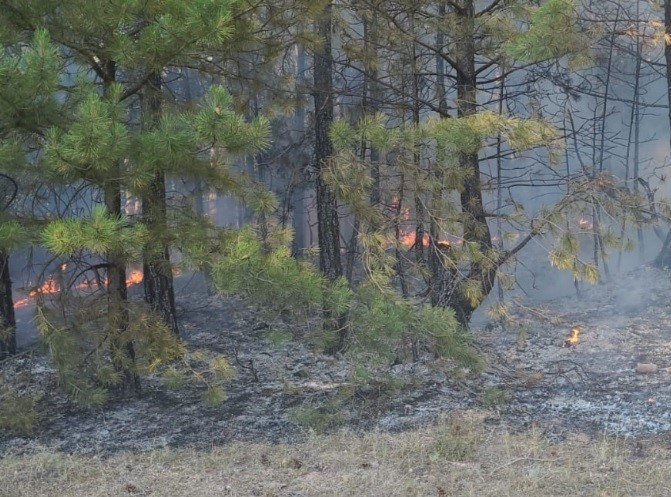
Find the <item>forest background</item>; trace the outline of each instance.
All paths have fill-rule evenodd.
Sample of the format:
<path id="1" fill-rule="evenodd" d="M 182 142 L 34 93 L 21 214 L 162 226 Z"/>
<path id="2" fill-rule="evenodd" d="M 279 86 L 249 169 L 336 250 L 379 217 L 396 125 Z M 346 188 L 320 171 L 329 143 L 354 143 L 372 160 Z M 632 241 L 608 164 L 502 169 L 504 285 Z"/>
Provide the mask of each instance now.
<path id="1" fill-rule="evenodd" d="M 169 387 L 193 381 L 202 386 L 206 404 L 222 402 L 234 368 L 224 355 L 204 363 L 181 337 L 175 302 L 175 274 L 201 272 L 211 292 L 242 294 L 285 319 L 319 321 L 309 343 L 330 355 L 351 357 L 361 378 L 380 365 L 415 360 L 423 354 L 447 356 L 477 371 L 481 363 L 467 325 L 485 301 L 492 319 L 508 320 L 508 294 L 525 268 L 525 253 L 545 251 L 547 264 L 565 271 L 579 293 L 583 280 L 593 283 L 615 277 L 634 250 L 638 263 L 649 257 L 661 268 L 671 259 L 668 193 L 670 51 L 671 5 L 644 1 L 388 1 L 115 0 L 96 4 L 82 0 L 1 1 L 0 156 L 2 215 L 0 227 L 0 359 L 17 354 L 16 311 L 24 304 L 34 309 L 40 337 L 58 369 L 59 385 L 85 406 L 103 406 L 112 395 L 139 395 L 142 375 L 161 374 Z M 39 399 L 24 399 L 9 386 L 1 391 L 7 405 L 36 410 Z M 143 301 L 128 294 L 141 281 Z"/>

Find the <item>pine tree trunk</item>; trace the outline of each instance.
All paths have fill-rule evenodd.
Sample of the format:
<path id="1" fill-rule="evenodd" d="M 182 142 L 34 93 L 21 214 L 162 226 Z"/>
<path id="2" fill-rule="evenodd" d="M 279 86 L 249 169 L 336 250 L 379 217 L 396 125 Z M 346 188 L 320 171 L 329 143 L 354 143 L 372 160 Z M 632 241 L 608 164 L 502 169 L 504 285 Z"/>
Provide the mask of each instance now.
<path id="1" fill-rule="evenodd" d="M 0 250 L 0 360 L 16 354 L 16 324 L 12 294 L 12 285 L 9 268 L 9 254 L 4 250 Z"/>
<path id="2" fill-rule="evenodd" d="M 333 64 L 331 39 L 332 21 L 332 6 L 330 2 L 315 26 L 317 35 L 321 41 L 321 45 L 314 55 L 314 65 L 315 147 L 316 193 L 318 228 L 319 262 L 321 271 L 332 282 L 343 275 L 340 250 L 340 231 L 337 201 L 334 193 L 322 178 L 322 170 L 326 168 L 333 151 L 332 144 L 328 133 L 334 117 L 333 90 Z M 339 337 L 333 347 L 329 347 L 329 352 L 333 353 L 344 348 L 347 336 L 344 320 L 340 317 L 330 316 L 325 314 L 325 325 L 332 329 L 334 318 Z"/>
<path id="3" fill-rule="evenodd" d="M 478 153 L 460 154 L 460 165 L 465 173 L 463 188 L 460 197 L 460 201 L 464 218 L 463 224 L 464 228 L 463 237 L 465 242 L 476 243 L 480 251 L 487 254 L 492 248 L 490 229 L 487 224 L 483 202 Z M 458 117 L 467 117 L 476 113 L 477 75 L 475 67 L 475 0 L 462 0 L 460 9 L 462 33 L 458 49 L 455 54 L 457 89 L 457 105 Z M 480 303 L 470 301 L 452 282 L 452 269 L 440 264 L 432 276 L 435 281 L 432 287 L 437 294 L 432 295 L 432 302 L 439 307 L 451 307 L 455 310 L 457 318 L 462 325 L 467 325 L 473 313 Z M 467 278 L 478 283 L 483 298 L 491 292 L 495 280 L 497 268 L 493 262 L 486 266 L 481 262 L 472 262 Z"/>
<path id="4" fill-rule="evenodd" d="M 157 313 L 172 332 L 179 336 L 179 330 L 176 313 L 174 286 L 169 246 L 157 238 L 155 247 L 151 247 L 143 256 L 143 279 L 145 299 L 153 311 Z M 163 172 L 157 172 L 151 184 L 151 192 L 143 198 L 143 216 L 150 230 L 163 233 L 167 230 L 166 219 L 166 205 L 165 178 Z"/>
<path id="5" fill-rule="evenodd" d="M 108 252 L 106 256 L 108 283 L 107 293 L 108 297 L 108 332 L 110 340 L 110 346 L 111 360 L 115 370 L 121 374 L 123 379 L 119 388 L 126 393 L 137 393 L 140 388 L 140 384 L 135 365 L 135 348 L 128 329 L 130 321 L 128 307 L 126 273 L 126 260 L 118 254 L 113 252 Z M 106 184 L 104 190 L 104 198 L 107 215 L 117 217 L 122 215 L 121 200 L 121 185 L 116 179 Z M 106 78 L 104 82 L 105 92 L 115 80 L 116 65 L 113 61 L 109 61 L 104 64 Z"/>
<path id="6" fill-rule="evenodd" d="M 658 267 L 671 267 L 671 230 L 670 230 L 665 240 L 659 253 L 654 260 L 654 265 Z M 668 99 L 668 110 L 669 122 L 671 125 L 671 45 L 666 42 L 664 52 L 666 64 L 667 95 Z M 664 1 L 664 12 L 665 32 L 667 36 L 671 36 L 671 0 Z"/>
<path id="7" fill-rule="evenodd" d="M 107 256 L 108 292 L 108 332 L 110 336 L 111 357 L 115 370 L 123 375 L 121 389 L 127 393 L 134 393 L 140 390 L 139 378 L 135 370 L 135 353 L 133 341 L 129 334 L 129 314 L 127 303 L 126 261 L 116 253 L 109 252 Z M 105 190 L 105 203 L 108 214 L 112 216 L 121 216 L 121 197 L 119 185 L 115 183 L 107 186 Z"/>
<path id="8" fill-rule="evenodd" d="M 306 231 L 306 210 L 304 176 L 303 178 L 305 164 L 300 164 L 299 170 L 294 173 L 294 178 L 292 178 L 292 185 L 291 208 L 293 212 L 292 222 L 292 226 L 294 234 L 292 244 L 292 256 L 299 258 L 308 246 L 308 239 Z M 305 78 L 306 64 L 306 52 L 302 46 L 297 46 L 296 65 L 296 80 L 298 84 L 306 84 Z M 302 137 L 305 132 L 305 121 L 306 113 L 302 102 L 298 102 L 293 119 L 293 127 L 297 135 Z"/>
<path id="9" fill-rule="evenodd" d="M 305 213 L 306 207 L 304 197 L 306 193 L 304 188 L 301 183 L 294 185 L 292 193 L 292 209 L 293 211 L 292 226 L 294 234 L 292 244 L 292 255 L 297 258 L 301 257 L 308 246 L 306 231 L 306 217 Z"/>
<path id="10" fill-rule="evenodd" d="M 143 214 L 144 221 L 152 234 L 152 242 L 143 255 L 143 277 L 145 300 L 153 310 L 158 314 L 173 333 L 179 336 L 179 330 L 176 313 L 174 286 L 169 246 L 161 240 L 167 231 L 167 215 L 165 177 L 164 172 L 156 171 L 148 191 L 142 198 Z M 158 120 L 161 103 L 161 87 L 162 83 L 160 74 L 156 71 L 148 82 L 145 98 L 145 120 L 151 127 Z"/>
<path id="11" fill-rule="evenodd" d="M 669 230 L 659 253 L 653 261 L 653 265 L 661 269 L 667 269 L 671 268 L 671 230 Z"/>

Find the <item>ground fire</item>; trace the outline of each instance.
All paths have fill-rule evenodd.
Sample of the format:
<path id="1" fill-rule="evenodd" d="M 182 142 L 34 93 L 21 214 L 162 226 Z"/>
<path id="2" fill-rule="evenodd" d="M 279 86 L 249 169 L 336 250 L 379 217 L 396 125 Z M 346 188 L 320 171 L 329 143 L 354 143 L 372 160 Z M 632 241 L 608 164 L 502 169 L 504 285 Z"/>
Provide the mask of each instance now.
<path id="1" fill-rule="evenodd" d="M 581 330 L 579 326 L 573 326 L 575 327 L 571 328 L 569 338 L 566 339 L 563 346 L 566 347 L 570 347 L 577 344 L 579 340 L 579 336 Z"/>
<path id="2" fill-rule="evenodd" d="M 34 298 L 40 294 L 56 294 L 62 291 L 58 282 L 51 276 L 39 287 L 31 289 L 28 293 L 28 297 L 18 300 L 14 304 L 15 309 L 27 306 Z M 139 270 L 131 270 L 127 277 L 126 282 L 127 286 L 137 285 L 143 281 L 143 273 Z M 93 289 L 99 286 L 97 281 L 92 279 L 87 279 L 73 286 L 76 289 Z M 108 283 L 107 277 L 102 280 L 102 286 L 106 287 Z M 60 268 L 64 270 L 65 266 Z"/>

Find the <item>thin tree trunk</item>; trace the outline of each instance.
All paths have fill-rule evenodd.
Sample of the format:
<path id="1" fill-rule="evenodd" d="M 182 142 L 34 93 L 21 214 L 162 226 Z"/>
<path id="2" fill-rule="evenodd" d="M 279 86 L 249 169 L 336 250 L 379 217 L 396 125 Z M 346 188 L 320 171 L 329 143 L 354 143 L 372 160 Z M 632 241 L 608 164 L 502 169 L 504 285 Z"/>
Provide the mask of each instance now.
<path id="1" fill-rule="evenodd" d="M 456 267 L 453 262 L 448 245 L 440 242 L 440 234 L 441 228 L 438 224 L 437 215 L 432 215 L 430 219 L 428 265 L 430 271 L 429 288 L 429 295 L 433 306 L 438 303 L 440 294 L 452 293 L 456 280 Z M 436 62 L 437 81 L 436 86 L 436 96 L 441 110 L 440 119 L 448 119 L 445 85 L 445 67 L 443 58 L 437 55 Z M 435 167 L 433 172 L 435 184 L 431 200 L 431 206 L 434 210 L 439 204 L 444 193 L 443 182 L 444 176 L 439 167 Z M 439 31 L 436 35 L 436 46 L 441 48 L 444 44 L 444 34 Z M 446 10 L 445 5 L 440 3 L 438 13 L 440 17 L 445 16 Z"/>
<path id="2" fill-rule="evenodd" d="M 409 294 L 409 290 L 405 270 L 405 262 L 406 256 L 403 252 L 400 247 L 401 228 L 400 226 L 403 208 L 405 185 L 405 176 L 401 171 L 399 181 L 398 195 L 397 196 L 398 200 L 395 206 L 394 219 L 395 246 L 396 270 L 397 275 L 398 275 L 401 288 L 401 293 L 404 298 L 408 298 Z"/>
<path id="3" fill-rule="evenodd" d="M 157 313 L 172 332 L 179 336 L 179 328 L 177 322 L 173 279 L 169 245 L 161 240 L 165 237 L 167 230 L 167 214 L 165 176 L 162 171 L 156 171 L 148 190 L 142 198 L 143 218 L 149 229 L 153 233 L 152 242 L 143 255 L 143 277 L 145 300 L 153 311 Z M 145 96 L 145 118 L 149 126 L 154 126 L 159 117 L 161 102 L 161 75 L 156 71 L 149 80 Z"/>
<path id="4" fill-rule="evenodd" d="M 334 150 L 328 133 L 334 117 L 332 37 L 332 5 L 330 1 L 315 26 L 321 45 L 314 55 L 315 143 L 316 194 L 318 225 L 319 263 L 321 272 L 332 282 L 344 275 L 340 251 L 340 229 L 337 200 L 334 193 L 322 178 L 322 172 L 327 166 Z M 326 309 L 324 322 L 327 330 L 333 330 L 334 324 L 338 334 L 336 342 L 328 348 L 328 352 L 333 353 L 343 350 L 347 340 L 347 331 L 343 316 L 332 316 Z"/>
<path id="5" fill-rule="evenodd" d="M 667 93 L 668 103 L 668 112 L 669 122 L 671 126 L 671 44 L 666 43 L 664 51 L 666 66 Z M 669 266 L 671 263 L 671 230 L 670 230 L 660 252 L 655 259 L 655 264 L 660 267 Z M 664 12 L 665 32 L 667 36 L 671 36 L 671 1 L 668 0 L 664 2 Z"/>
<path id="6" fill-rule="evenodd" d="M 293 211 L 292 224 L 294 235 L 292 245 L 292 253 L 294 257 L 298 257 L 302 255 L 308 244 L 306 233 L 306 208 L 305 196 L 306 194 L 303 175 L 303 169 L 306 164 L 301 164 L 300 170 L 294 173 L 291 202 Z M 305 84 L 306 58 L 306 54 L 303 46 L 297 46 L 296 79 L 299 84 Z M 293 118 L 294 124 L 294 131 L 299 136 L 303 136 L 305 132 L 305 109 L 300 102 L 297 107 Z"/>
<path id="7" fill-rule="evenodd" d="M 127 393 L 135 393 L 139 391 L 140 384 L 135 365 L 135 351 L 133 342 L 128 330 L 130 321 L 127 300 L 126 261 L 121 255 L 113 252 L 108 252 L 106 256 L 108 283 L 107 293 L 108 297 L 108 331 L 110 339 L 110 350 L 112 363 L 117 372 L 121 373 L 123 379 L 120 388 Z M 121 191 L 121 186 L 118 180 L 111 180 L 104 186 L 104 199 L 107 214 L 114 217 L 122 216 Z M 113 61 L 109 61 L 104 64 L 105 72 L 104 88 L 106 92 L 115 79 L 116 66 Z"/>
<path id="8" fill-rule="evenodd" d="M 478 153 L 462 153 L 458 159 L 465 175 L 463 187 L 460 198 L 464 219 L 463 223 L 464 229 L 463 235 L 465 242 L 475 243 L 483 253 L 490 253 L 492 248 L 491 235 L 487 222 L 483 202 Z M 462 34 L 455 56 L 457 87 L 457 109 L 459 117 L 471 116 L 477 112 L 476 94 L 477 90 L 477 76 L 475 66 L 475 33 L 474 29 L 475 13 L 475 0 L 462 0 L 460 9 Z M 479 302 L 474 302 L 457 289 L 443 292 L 434 301 L 434 305 L 453 308 L 461 325 L 467 325 Z M 468 279 L 477 283 L 483 298 L 489 294 L 493 287 L 497 270 L 495 261 L 489 261 L 485 264 L 473 261 L 470 266 Z M 443 276 L 444 282 L 439 282 L 437 288 L 446 290 L 453 287 L 448 280 L 452 277 L 451 268 L 448 268 Z"/>
<path id="9" fill-rule="evenodd" d="M 126 262 L 119 254 L 108 252 L 107 257 L 108 291 L 108 332 L 110 336 L 111 356 L 115 369 L 123 375 L 123 381 L 121 387 L 126 393 L 133 393 L 139 390 L 139 378 L 135 370 L 135 351 L 133 342 L 128 331 L 130 319 L 127 303 Z M 112 216 L 121 216 L 121 195 L 118 183 L 114 182 L 105 188 L 105 202 L 107 213 Z"/>
<path id="10" fill-rule="evenodd" d="M 416 263 L 421 267 L 426 265 L 425 249 L 424 244 L 425 232 L 426 211 L 423 198 L 422 199 L 423 192 L 416 188 L 414 197 L 416 224 L 414 246 Z M 420 77 L 418 65 L 417 43 L 413 41 L 411 51 L 412 83 L 412 121 L 415 126 L 419 126 L 420 120 Z M 418 145 L 415 145 L 415 149 L 413 153 L 413 162 L 417 177 L 421 176 L 421 154 Z M 411 32 L 415 32 L 414 18 L 415 12 L 411 10 L 410 15 L 410 28 Z"/>
<path id="11" fill-rule="evenodd" d="M 9 268 L 9 253 L 4 250 L 0 250 L 0 360 L 16 354 L 16 322 L 13 304 L 12 289 L 12 285 Z"/>

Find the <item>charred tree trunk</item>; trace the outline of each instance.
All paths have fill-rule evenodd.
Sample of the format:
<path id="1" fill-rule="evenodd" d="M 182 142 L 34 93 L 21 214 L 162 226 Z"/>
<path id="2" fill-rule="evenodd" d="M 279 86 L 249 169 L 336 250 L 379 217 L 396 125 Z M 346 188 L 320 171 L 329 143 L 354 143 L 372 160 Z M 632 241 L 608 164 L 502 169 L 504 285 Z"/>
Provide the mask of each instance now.
<path id="1" fill-rule="evenodd" d="M 12 356 L 16 354 L 16 323 L 13 300 L 9 261 L 9 252 L 4 249 L 0 249 L 0 360 Z M 2 196 L 0 208 L 2 211 L 6 211 L 16 198 L 18 191 L 18 185 L 13 178 L 5 174 L 0 173 L 0 180 L 2 180 Z"/>
<path id="2" fill-rule="evenodd" d="M 337 200 L 334 193 L 322 178 L 322 172 L 327 166 L 333 150 L 328 131 L 334 119 L 333 88 L 332 26 L 332 5 L 329 1 L 315 27 L 316 33 L 321 42 L 321 46 L 314 55 L 315 148 L 316 194 L 318 225 L 319 262 L 320 270 L 332 282 L 343 275 L 340 249 L 340 229 Z M 328 351 L 334 353 L 345 348 L 347 333 L 343 317 L 332 316 L 327 312 L 325 319 L 325 326 L 336 325 L 338 336 L 336 343 Z"/>
<path id="3" fill-rule="evenodd" d="M 668 234 L 660 251 L 653 263 L 658 267 L 671 267 L 671 229 Z M 666 42 L 664 51 L 666 66 L 666 71 L 668 106 L 669 123 L 671 124 L 671 45 Z M 671 0 L 664 1 L 664 12 L 665 32 L 667 36 L 671 36 Z"/>
<path id="4" fill-rule="evenodd" d="M 478 284 L 479 292 L 483 298 L 489 294 L 493 288 L 497 270 L 497 261 L 486 261 L 487 255 L 492 252 L 491 234 L 487 222 L 483 202 L 479 158 L 477 153 L 462 153 L 459 158 L 460 166 L 464 171 L 465 176 L 460 199 L 463 216 L 463 238 L 466 243 L 475 243 L 485 256 L 482 261 L 474 261 L 470 265 L 466 280 L 455 284 L 454 279 L 454 269 L 448 264 L 437 264 L 432 275 L 433 281 L 431 286 L 433 290 L 432 303 L 436 306 L 453 308 L 461 325 L 467 325 L 473 313 L 479 304 L 478 299 L 470 299 L 460 287 L 464 284 Z M 455 55 L 455 67 L 457 87 L 457 107 L 458 117 L 467 117 L 477 113 L 477 76 L 475 64 L 475 0 L 462 0 L 459 10 L 461 18 L 461 28 L 462 32 Z M 439 247 L 442 259 L 447 255 L 444 247 Z"/>
<path id="5" fill-rule="evenodd" d="M 137 393 L 140 388 L 140 384 L 135 365 L 135 350 L 132 338 L 129 332 L 129 315 L 127 293 L 126 270 L 126 261 L 120 254 L 109 251 L 106 255 L 108 282 L 107 294 L 108 298 L 108 332 L 110 340 L 110 351 L 112 363 L 117 372 L 121 374 L 123 379 L 120 388 L 126 393 Z M 121 200 L 121 185 L 119 180 L 109 180 L 104 187 L 104 198 L 107 215 L 118 217 L 122 215 Z M 108 61 L 104 64 L 105 74 L 104 87 L 106 92 L 115 79 L 116 65 L 113 61 Z M 117 176 L 122 175 L 120 170 Z"/>
<path id="6" fill-rule="evenodd" d="M 4 250 L 0 250 L 0 360 L 1 360 L 16 354 L 16 323 L 13 304 L 12 291 L 12 284 L 9 269 L 9 253 Z"/>
<path id="7" fill-rule="evenodd" d="M 179 336 L 179 329 L 177 321 L 173 278 L 169 246 L 163 241 L 167 233 L 167 214 L 165 176 L 162 171 L 156 171 L 148 190 L 142 199 L 143 215 L 144 220 L 149 229 L 153 234 L 151 243 L 143 255 L 143 277 L 145 300 L 154 312 L 158 314 L 173 333 Z M 161 103 L 161 87 L 162 83 L 160 74 L 156 71 L 149 80 L 145 94 L 145 120 L 152 127 L 158 119 Z"/>

